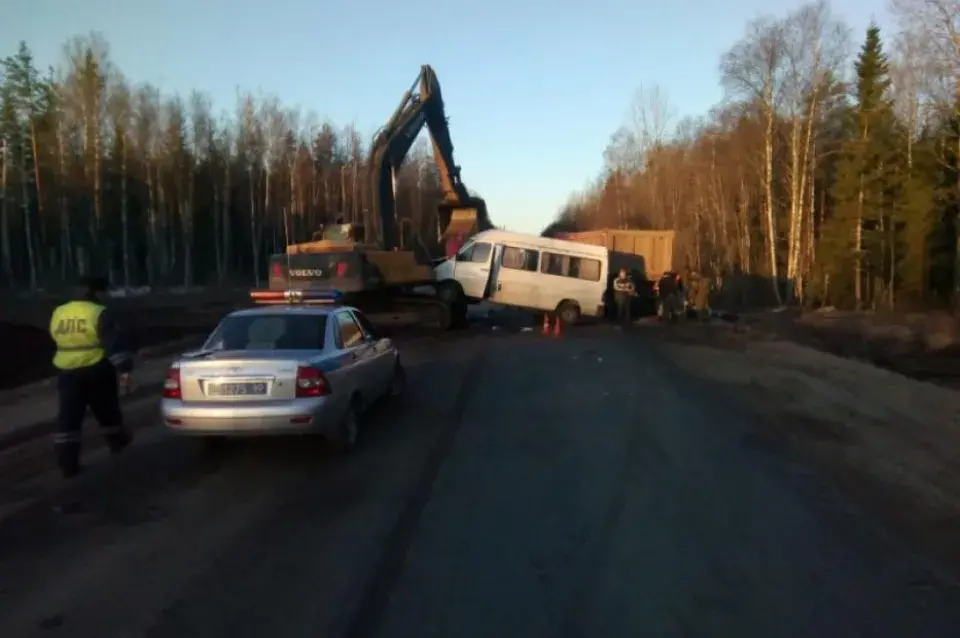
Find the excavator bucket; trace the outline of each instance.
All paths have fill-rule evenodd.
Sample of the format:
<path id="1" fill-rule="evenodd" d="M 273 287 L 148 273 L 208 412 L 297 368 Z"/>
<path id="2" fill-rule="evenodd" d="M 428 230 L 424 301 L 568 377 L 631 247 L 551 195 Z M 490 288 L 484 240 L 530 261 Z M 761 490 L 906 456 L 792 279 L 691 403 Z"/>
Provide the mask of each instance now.
<path id="1" fill-rule="evenodd" d="M 479 216 L 476 208 L 442 208 L 440 218 L 440 241 L 444 248 L 445 256 L 449 257 L 456 253 L 469 237 L 479 231 L 478 222 Z"/>
<path id="2" fill-rule="evenodd" d="M 460 208 L 451 211 L 449 220 L 445 228 L 441 229 L 441 239 L 446 240 L 455 236 L 467 237 L 477 232 L 477 222 L 478 216 L 476 208 Z"/>

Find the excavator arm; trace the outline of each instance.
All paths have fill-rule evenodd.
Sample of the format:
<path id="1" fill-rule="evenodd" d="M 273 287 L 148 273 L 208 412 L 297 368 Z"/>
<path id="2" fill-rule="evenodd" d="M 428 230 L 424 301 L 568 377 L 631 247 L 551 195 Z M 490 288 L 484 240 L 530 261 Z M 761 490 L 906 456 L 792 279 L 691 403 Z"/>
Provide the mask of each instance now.
<path id="1" fill-rule="evenodd" d="M 484 200 L 471 196 L 461 180 L 459 167 L 455 164 L 453 149 L 439 83 L 433 69 L 428 65 L 423 65 L 416 81 L 406 93 L 388 122 L 374 138 L 371 155 L 374 178 L 374 208 L 379 217 L 383 249 L 393 250 L 400 245 L 394 190 L 394 174 L 408 153 L 420 131 L 426 126 L 430 135 L 443 193 L 443 200 L 439 207 L 438 232 L 441 240 L 458 235 L 465 236 L 481 230 L 492 228 Z"/>

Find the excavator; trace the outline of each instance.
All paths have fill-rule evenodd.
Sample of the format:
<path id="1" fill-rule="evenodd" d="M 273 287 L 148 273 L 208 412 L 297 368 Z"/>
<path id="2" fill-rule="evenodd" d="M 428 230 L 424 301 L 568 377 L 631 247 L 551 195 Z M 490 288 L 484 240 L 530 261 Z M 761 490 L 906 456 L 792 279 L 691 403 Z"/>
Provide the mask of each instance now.
<path id="1" fill-rule="evenodd" d="M 418 324 L 443 331 L 466 320 L 466 304 L 454 296 L 443 294 L 433 286 L 432 267 L 437 259 L 407 219 L 398 219 L 395 193 L 396 173 L 421 130 L 426 126 L 431 139 L 443 195 L 438 212 L 437 242 L 442 246 L 446 257 L 452 256 L 470 235 L 493 228 L 483 199 L 470 194 L 460 178 L 460 168 L 456 165 L 439 82 L 433 69 L 425 64 L 385 126 L 375 136 L 371 146 L 370 162 L 373 192 L 373 219 L 380 228 L 369 229 L 358 223 L 345 223 L 341 218 L 314 233 L 310 242 L 287 245 L 285 254 L 271 256 L 269 289 L 335 289 L 343 295 L 344 303 L 360 308 L 376 325 Z"/>

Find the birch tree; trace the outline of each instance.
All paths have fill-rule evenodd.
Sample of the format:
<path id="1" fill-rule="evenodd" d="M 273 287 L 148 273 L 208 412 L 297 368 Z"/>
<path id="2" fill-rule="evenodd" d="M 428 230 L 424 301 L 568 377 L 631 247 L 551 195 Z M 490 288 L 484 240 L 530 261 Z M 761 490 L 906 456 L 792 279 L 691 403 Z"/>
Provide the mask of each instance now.
<path id="1" fill-rule="evenodd" d="M 940 79 L 939 87 L 933 91 L 944 113 L 950 113 L 950 119 L 960 120 L 960 0 L 892 0 L 891 7 L 899 22 L 902 40 L 907 40 L 912 44 L 911 56 L 924 58 L 924 64 L 934 71 L 934 76 Z M 952 154 L 954 180 L 953 201 L 958 203 L 952 224 L 956 239 L 954 248 L 953 281 L 954 306 L 960 307 L 960 134 L 955 134 L 952 145 L 954 150 Z"/>
<path id="2" fill-rule="evenodd" d="M 770 18 L 762 18 L 749 23 L 745 38 L 722 56 L 720 66 L 723 85 L 732 95 L 744 97 L 756 105 L 764 123 L 763 155 L 764 159 L 763 184 L 763 201 L 769 272 L 773 282 L 774 294 L 778 303 L 782 303 L 778 280 L 777 229 L 773 197 L 774 177 L 774 147 L 776 116 L 783 96 L 785 52 L 785 27 L 783 21 Z"/>
<path id="3" fill-rule="evenodd" d="M 816 156 L 813 148 L 814 134 L 823 98 L 830 89 L 831 80 L 839 71 L 849 55 L 847 27 L 833 18 L 828 4 L 822 0 L 801 7 L 788 17 L 785 26 L 785 54 L 786 64 L 784 106 L 784 115 L 789 123 L 789 164 L 787 170 L 789 187 L 788 242 L 787 268 L 788 298 L 792 300 L 796 292 L 796 284 L 802 279 L 801 260 L 803 253 L 804 229 L 808 226 L 805 216 L 814 214 L 812 210 L 807 210 L 807 189 L 812 186 L 810 176 L 815 169 Z"/>

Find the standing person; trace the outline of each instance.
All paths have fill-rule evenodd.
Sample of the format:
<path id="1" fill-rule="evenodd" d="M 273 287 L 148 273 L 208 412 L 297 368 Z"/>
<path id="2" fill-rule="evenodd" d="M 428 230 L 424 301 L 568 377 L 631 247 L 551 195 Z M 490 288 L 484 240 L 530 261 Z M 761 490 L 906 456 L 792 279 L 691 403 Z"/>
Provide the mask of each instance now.
<path id="1" fill-rule="evenodd" d="M 672 322 L 675 303 L 674 300 L 677 293 L 677 285 L 676 274 L 671 272 L 665 272 L 657 282 L 658 314 L 660 321 Z"/>
<path id="2" fill-rule="evenodd" d="M 617 321 L 622 325 L 628 324 L 631 319 L 631 307 L 632 299 L 635 294 L 635 284 L 625 268 L 621 268 L 616 279 L 613 281 L 613 287 L 615 302 L 617 309 Z"/>
<path id="3" fill-rule="evenodd" d="M 693 285 L 692 295 L 693 297 L 693 305 L 700 320 L 705 321 L 709 319 L 710 315 L 709 306 L 710 284 L 710 280 L 699 273 L 692 273 Z"/>
<path id="4" fill-rule="evenodd" d="M 52 314 L 49 329 L 57 348 L 53 362 L 58 371 L 59 414 L 54 444 L 58 466 L 65 478 L 74 477 L 80 470 L 81 428 L 87 407 L 91 408 L 112 453 L 119 453 L 129 444 L 131 437 L 123 422 L 119 401 L 118 374 L 120 383 L 128 387 L 132 368 L 132 361 L 125 336 L 103 303 L 109 287 L 104 278 L 91 278 L 86 280 L 74 299 L 56 308 Z"/>
<path id="5" fill-rule="evenodd" d="M 685 284 L 685 280 L 680 273 L 675 273 L 675 282 L 676 289 L 674 305 L 676 309 L 676 317 L 686 319 L 687 317 L 687 307 L 688 309 L 687 296 L 688 293 Z"/>

